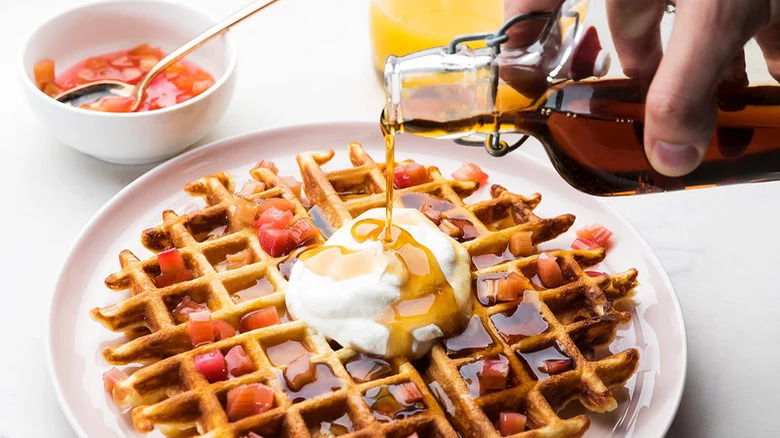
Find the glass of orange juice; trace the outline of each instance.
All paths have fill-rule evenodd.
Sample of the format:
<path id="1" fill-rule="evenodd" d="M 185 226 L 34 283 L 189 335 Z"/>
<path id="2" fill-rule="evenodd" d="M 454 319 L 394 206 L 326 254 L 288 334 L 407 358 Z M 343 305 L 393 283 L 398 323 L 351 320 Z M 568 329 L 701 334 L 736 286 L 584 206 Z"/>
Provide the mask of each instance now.
<path id="1" fill-rule="evenodd" d="M 427 48 L 445 45 L 455 36 L 463 34 L 496 31 L 504 21 L 503 5 L 505 0 L 370 0 L 370 27 L 374 65 L 378 72 L 383 72 L 386 57 L 391 54 L 399 56 Z M 471 47 L 478 47 L 479 43 L 474 44 L 470 43 Z"/>

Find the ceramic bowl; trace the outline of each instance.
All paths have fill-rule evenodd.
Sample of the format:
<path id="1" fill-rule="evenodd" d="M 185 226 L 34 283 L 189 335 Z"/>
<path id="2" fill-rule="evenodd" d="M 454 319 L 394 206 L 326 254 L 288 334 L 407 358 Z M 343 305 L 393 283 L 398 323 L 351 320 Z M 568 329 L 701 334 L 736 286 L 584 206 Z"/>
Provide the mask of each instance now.
<path id="1" fill-rule="evenodd" d="M 182 2 L 159 0 L 120 0 L 82 5 L 67 10 L 41 24 L 29 37 L 23 48 L 20 66 L 24 90 L 35 115 L 49 132 L 64 144 L 105 161 L 122 164 L 139 164 L 159 161 L 180 153 L 206 135 L 223 116 L 233 95 L 237 57 L 235 44 L 229 34 L 219 36 L 186 57 L 215 77 L 216 84 L 194 98 L 164 109 L 133 113 L 109 113 L 78 108 L 58 102 L 38 90 L 33 77 L 33 65 L 41 59 L 54 59 L 59 72 L 85 58 L 148 43 L 168 53 L 216 22 L 215 18 Z"/>

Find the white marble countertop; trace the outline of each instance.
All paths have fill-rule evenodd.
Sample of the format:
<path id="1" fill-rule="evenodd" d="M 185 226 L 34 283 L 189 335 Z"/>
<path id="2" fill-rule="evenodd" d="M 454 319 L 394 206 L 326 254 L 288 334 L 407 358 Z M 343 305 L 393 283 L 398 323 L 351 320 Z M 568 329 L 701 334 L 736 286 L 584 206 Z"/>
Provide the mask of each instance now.
<path id="1" fill-rule="evenodd" d="M 780 245 L 777 221 L 780 216 L 780 183 L 754 185 L 608 200 L 645 236 L 669 272 L 678 293 L 687 322 L 689 346 L 688 378 L 681 407 L 668 436 L 673 437 L 768 437 L 776 430 L 773 419 L 780 401 L 780 381 L 775 370 L 780 357 L 775 345 L 780 329 L 780 277 L 775 277 L 780 259 L 775 251 Z M 88 219 L 120 189 L 148 170 L 151 166 L 124 167 L 104 163 L 63 146 L 48 136 L 29 111 L 18 85 L 18 55 L 23 37 L 43 18 L 79 0 L 30 0 L 0 2 L 0 78 L 6 103 L 0 106 L 0 181 L 4 190 L 0 218 L 1 280 L 0 332 L 5 337 L 0 365 L 0 437 L 75 437 L 57 403 L 47 371 L 43 341 L 48 302 L 62 260 Z M 370 64 L 366 0 L 285 0 L 234 30 L 240 51 L 238 92 L 225 118 L 202 143 L 236 134 L 274 126 L 320 121 L 376 120 L 384 97 Z M 221 16 L 239 7 L 245 0 L 187 0 Z M 542 156 L 539 146 L 524 147 L 533 155 Z M 522 160 L 522 154 L 504 158 Z M 296 19 L 295 29 L 287 28 Z"/>

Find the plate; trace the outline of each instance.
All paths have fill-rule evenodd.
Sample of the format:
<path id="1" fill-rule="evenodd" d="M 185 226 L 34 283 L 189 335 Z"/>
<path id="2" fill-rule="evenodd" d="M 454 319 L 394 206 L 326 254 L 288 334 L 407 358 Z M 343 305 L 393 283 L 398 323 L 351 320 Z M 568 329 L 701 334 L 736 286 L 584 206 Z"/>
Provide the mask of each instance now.
<path id="1" fill-rule="evenodd" d="M 274 160 L 283 175 L 299 175 L 295 158 L 297 152 L 334 148 L 338 152 L 329 168 L 348 167 L 347 144 L 359 140 L 378 161 L 384 154 L 382 138 L 376 123 L 346 122 L 269 129 L 220 141 L 189 152 L 152 170 L 122 190 L 89 221 L 67 256 L 56 284 L 52 301 L 46 340 L 50 372 L 59 401 L 72 426 L 80 437 L 116 436 L 121 437 L 158 436 L 157 432 L 146 435 L 135 432 L 129 414 L 120 412 L 103 388 L 101 374 L 109 368 L 103 361 L 100 350 L 120 338 L 89 318 L 89 309 L 117 302 L 120 294 L 109 290 L 102 284 L 106 276 L 119 269 L 117 255 L 123 249 L 128 248 L 143 258 L 152 254 L 139 243 L 142 230 L 160 223 L 163 209 L 185 211 L 203 202 L 185 195 L 182 189 L 186 183 L 218 170 L 230 170 L 239 185 L 247 178 L 249 168 L 261 158 Z M 682 396 L 687 356 L 685 330 L 680 306 L 670 281 L 657 257 L 635 229 L 605 202 L 573 190 L 549 167 L 521 153 L 500 159 L 492 158 L 481 149 L 457 147 L 451 142 L 402 135 L 397 142 L 397 157 L 435 165 L 447 176 L 464 162 L 477 162 L 490 176 L 490 182 L 504 185 L 512 191 L 528 194 L 539 192 L 545 197 L 536 212 L 543 218 L 570 212 L 577 216 L 576 226 L 596 222 L 606 225 L 615 235 L 607 259 L 597 269 L 614 273 L 633 267 L 638 268 L 640 284 L 636 291 L 632 322 L 620 327 L 611 349 L 616 351 L 637 346 L 641 357 L 638 371 L 623 389 L 616 391 L 620 406 L 613 413 L 589 414 L 593 423 L 586 437 L 662 437 L 671 423 Z M 539 248 L 568 247 L 575 237 L 572 230 Z M 571 404 L 562 415 L 574 415 L 584 410 Z M 485 188 L 474 194 L 475 200 L 487 196 Z"/>

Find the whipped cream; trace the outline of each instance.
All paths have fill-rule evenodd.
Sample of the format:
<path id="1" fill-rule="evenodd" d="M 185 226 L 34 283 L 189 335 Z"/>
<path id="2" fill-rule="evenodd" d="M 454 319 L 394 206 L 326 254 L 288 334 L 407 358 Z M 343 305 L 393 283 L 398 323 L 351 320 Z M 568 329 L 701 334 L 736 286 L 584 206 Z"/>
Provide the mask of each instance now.
<path id="1" fill-rule="evenodd" d="M 433 256 L 451 289 L 452 297 L 447 297 L 454 305 L 434 307 L 434 294 L 424 294 L 413 300 L 416 314 L 408 332 L 403 337 L 411 336 L 411 343 L 406 339 L 394 339 L 387 324 L 379 321 L 393 314 L 393 304 L 399 304 L 395 309 L 397 316 L 409 301 L 400 304 L 403 289 L 412 272 L 427 281 L 436 277 L 422 274 L 427 267 L 427 259 L 408 267 L 398 255 L 386 249 L 382 242 L 370 239 L 360 242 L 352 234 L 353 225 L 366 219 L 384 219 L 385 209 L 378 208 L 367 211 L 335 232 L 320 249 L 314 249 L 319 253 L 308 258 L 304 254 L 292 269 L 286 295 L 286 303 L 289 311 L 297 319 L 303 320 L 322 335 L 332 339 L 345 346 L 374 355 L 418 357 L 426 353 L 438 338 L 455 334 L 452 328 L 462 329 L 470 316 L 470 269 L 468 252 L 458 243 L 443 233 L 429 220 L 417 210 L 398 208 L 393 210 L 393 226 L 407 231 L 418 245 L 427 248 Z M 414 248 L 405 260 L 415 260 L 423 252 Z M 418 313 L 428 305 L 432 305 L 426 312 Z"/>

